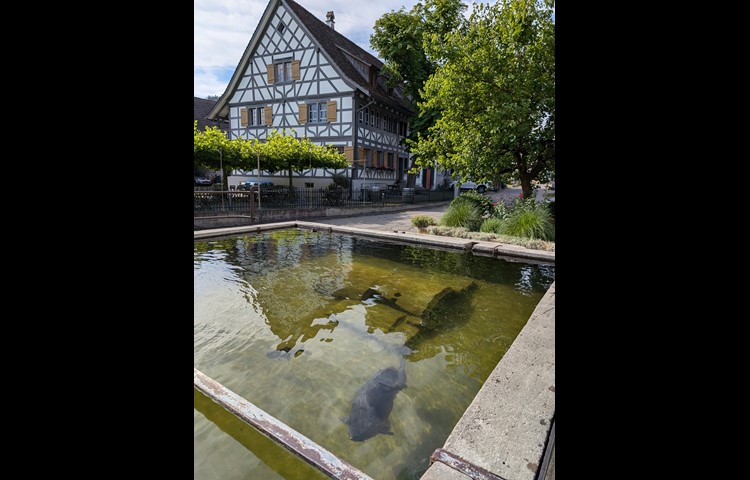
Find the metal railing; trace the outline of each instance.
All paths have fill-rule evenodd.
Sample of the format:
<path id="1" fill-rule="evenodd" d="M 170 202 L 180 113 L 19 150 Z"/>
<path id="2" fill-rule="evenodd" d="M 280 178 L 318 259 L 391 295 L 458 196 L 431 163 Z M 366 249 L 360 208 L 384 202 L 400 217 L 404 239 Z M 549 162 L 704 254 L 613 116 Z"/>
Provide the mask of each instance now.
<path id="1" fill-rule="evenodd" d="M 454 196 L 453 190 L 432 190 L 409 188 L 377 188 L 369 187 L 354 189 L 320 189 L 273 186 L 260 189 L 260 205 L 263 210 L 272 209 L 355 208 L 371 206 L 391 206 L 423 202 L 452 200 Z M 250 195 L 257 195 L 255 188 L 252 191 L 241 190 L 225 191 L 194 191 L 194 209 L 196 213 L 205 212 L 234 212 L 250 210 Z"/>
<path id="2" fill-rule="evenodd" d="M 217 212 L 247 212 L 251 211 L 251 207 L 250 200 L 253 196 L 253 192 L 247 191 L 194 191 L 194 213 Z M 255 206 L 257 208 L 257 200 Z"/>

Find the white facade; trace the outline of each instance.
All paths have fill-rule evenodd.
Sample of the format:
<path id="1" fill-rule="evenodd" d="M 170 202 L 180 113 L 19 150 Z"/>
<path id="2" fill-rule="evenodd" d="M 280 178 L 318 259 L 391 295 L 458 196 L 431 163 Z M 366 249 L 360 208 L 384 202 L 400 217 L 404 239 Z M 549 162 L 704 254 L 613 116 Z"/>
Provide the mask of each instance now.
<path id="1" fill-rule="evenodd" d="M 378 85 L 347 78 L 341 66 L 334 63 L 313 33 L 333 35 L 322 28 L 331 28 L 320 24 L 305 25 L 286 2 L 271 0 L 250 44 L 249 58 L 243 57 L 228 90 L 222 98 L 228 108 L 229 138 L 267 139 L 273 130 L 289 135 L 309 138 L 315 144 L 337 146 L 350 162 L 350 168 L 344 170 L 353 180 L 354 188 L 367 183 L 391 184 L 398 179 L 405 180 L 410 161 L 401 141 L 408 128 L 405 110 L 391 107 L 373 98 L 369 90 L 378 89 Z M 303 187 L 313 182 L 315 188 L 327 186 L 331 170 L 311 169 L 295 173 L 294 185 Z M 344 58 L 363 76 L 374 71 L 374 66 L 336 44 L 347 55 L 339 55 Z M 287 171 L 273 173 L 261 172 L 260 178 L 272 181 L 277 185 L 288 185 Z M 257 181 L 258 174 L 255 170 L 247 172 L 238 171 L 228 179 L 230 185 L 246 180 Z M 334 36 L 341 44 L 349 42 Z M 382 86 L 382 80 L 371 76 Z M 305 16 L 307 23 L 316 22 Z"/>

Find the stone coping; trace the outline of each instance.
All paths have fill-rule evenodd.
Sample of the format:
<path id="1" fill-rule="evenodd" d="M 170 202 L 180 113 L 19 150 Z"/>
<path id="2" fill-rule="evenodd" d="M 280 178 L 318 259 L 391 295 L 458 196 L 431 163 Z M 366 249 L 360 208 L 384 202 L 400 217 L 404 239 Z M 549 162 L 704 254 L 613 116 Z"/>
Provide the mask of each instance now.
<path id="1" fill-rule="evenodd" d="M 288 221 L 282 222 L 194 231 L 194 240 L 248 233 L 259 233 L 264 231 L 291 228 L 302 228 L 355 235 L 423 245 L 468 251 L 481 255 L 505 258 L 512 260 L 518 259 L 533 260 L 545 263 L 555 263 L 555 252 L 529 249 L 524 247 L 497 242 L 491 242 L 419 233 L 419 234 L 390 232 L 302 221 Z"/>
<path id="2" fill-rule="evenodd" d="M 541 466 L 555 411 L 555 283 L 553 282 L 512 345 L 490 375 L 445 442 L 444 449 L 467 461 L 507 480 L 534 480 Z M 470 478 L 440 463 L 433 463 L 420 480 L 454 480 Z"/>

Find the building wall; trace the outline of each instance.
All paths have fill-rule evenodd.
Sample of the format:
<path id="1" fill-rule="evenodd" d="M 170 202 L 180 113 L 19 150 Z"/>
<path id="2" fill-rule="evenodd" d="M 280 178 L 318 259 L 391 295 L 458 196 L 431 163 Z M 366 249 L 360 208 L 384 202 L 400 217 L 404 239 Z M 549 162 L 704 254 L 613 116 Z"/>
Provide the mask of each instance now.
<path id="1" fill-rule="evenodd" d="M 314 144 L 351 147 L 353 139 L 353 90 L 336 71 L 330 61 L 293 18 L 284 5 L 279 5 L 261 37 L 238 86 L 229 101 L 231 138 L 257 138 L 262 140 L 268 137 L 273 129 L 289 134 L 294 130 L 293 134 L 299 137 L 308 136 Z M 300 106 L 313 102 L 336 102 L 336 118 L 323 123 L 300 122 Z M 300 79 L 289 82 L 269 81 L 268 66 L 280 61 L 299 61 Z M 270 125 L 241 126 L 241 110 L 243 108 L 272 108 L 272 120 Z"/>
<path id="2" fill-rule="evenodd" d="M 301 137 L 308 137 L 314 144 L 336 146 L 345 154 L 353 167 L 346 172 L 353 178 L 355 188 L 365 183 L 393 183 L 399 178 L 404 179 L 410 162 L 404 146 L 400 144 L 402 131 L 406 129 L 406 118 L 381 106 L 368 105 L 369 100 L 360 98 L 355 102 L 355 88 L 340 75 L 330 60 L 282 3 L 276 8 L 260 37 L 236 89 L 231 95 L 229 102 L 230 138 L 267 139 L 273 130 Z M 335 118 L 328 118 L 325 123 L 312 123 L 300 118 L 300 109 L 304 110 L 310 102 L 323 103 L 335 102 Z M 275 68 L 273 82 L 269 77 L 269 66 L 281 61 L 299 62 L 299 79 L 286 82 L 277 81 Z M 359 118 L 365 107 L 369 114 L 380 116 L 380 125 L 374 125 L 369 121 L 363 122 Z M 403 129 L 390 132 L 385 129 L 385 117 L 391 117 L 396 124 L 404 123 Z M 328 173 L 314 170 L 295 173 L 296 176 L 327 177 Z M 279 184 L 285 172 L 278 172 L 274 175 L 261 171 L 261 176 Z M 248 109 L 254 120 L 242 126 L 242 109 Z M 317 187 L 321 180 L 295 179 L 295 185 L 313 181 Z M 257 177 L 257 171 L 234 172 L 243 176 Z M 270 109 L 270 124 L 266 123 L 266 109 Z M 375 170 L 385 162 L 390 169 Z M 378 152 L 383 152 L 383 163 L 378 162 Z M 258 109 L 262 110 L 262 122 L 258 115 Z M 230 184 L 241 180 L 230 178 Z M 357 60 L 352 58 L 352 62 L 356 67 Z"/>

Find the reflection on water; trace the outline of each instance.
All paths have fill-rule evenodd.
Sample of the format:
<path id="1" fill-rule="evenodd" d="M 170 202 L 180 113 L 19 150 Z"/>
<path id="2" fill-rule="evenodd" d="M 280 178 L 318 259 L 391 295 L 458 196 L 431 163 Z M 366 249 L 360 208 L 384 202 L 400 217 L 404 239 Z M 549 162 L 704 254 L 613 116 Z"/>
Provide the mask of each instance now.
<path id="1" fill-rule="evenodd" d="M 195 367 L 376 479 L 417 478 L 427 469 L 429 455 L 442 444 L 482 384 L 517 335 L 554 277 L 554 267 L 509 262 L 462 253 L 383 243 L 348 236 L 303 230 L 288 230 L 194 244 L 194 359 Z M 307 465 L 288 456 L 283 467 L 264 459 L 274 455 L 262 442 L 247 442 L 223 428 L 196 396 L 195 433 L 195 478 L 305 478 Z M 348 415 L 353 395 L 375 373 L 387 367 L 398 367 L 402 358 L 406 359 L 407 388 L 398 393 L 389 419 L 393 435 L 377 435 L 363 442 L 352 442 L 341 419 Z"/>

